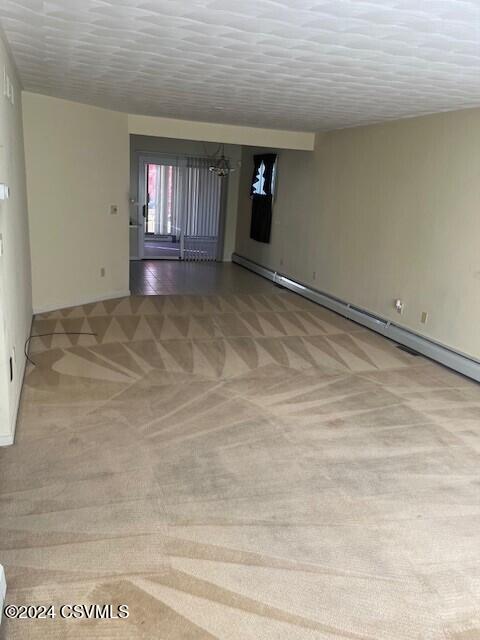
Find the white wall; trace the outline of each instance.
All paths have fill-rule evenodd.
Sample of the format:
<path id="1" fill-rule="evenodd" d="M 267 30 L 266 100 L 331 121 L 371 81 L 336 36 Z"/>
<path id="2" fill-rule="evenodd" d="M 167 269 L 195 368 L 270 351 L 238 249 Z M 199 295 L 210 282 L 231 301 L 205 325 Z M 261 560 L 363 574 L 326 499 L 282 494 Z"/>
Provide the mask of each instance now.
<path id="1" fill-rule="evenodd" d="M 104 298 L 127 295 L 129 290 L 128 202 L 129 148 L 127 115 L 77 103 L 30 93 L 23 92 L 26 161 L 32 260 L 33 304 L 35 311 L 65 307 Z M 117 215 L 110 215 L 110 204 L 116 204 L 119 210 Z M 101 276 L 101 267 L 105 268 L 105 277 Z"/>
<path id="2" fill-rule="evenodd" d="M 29 334 L 32 314 L 30 271 L 30 260 L 22 123 L 21 87 L 3 41 L 0 36 L 0 80 L 2 84 L 0 95 L 0 183 L 6 183 L 10 189 L 10 199 L 0 202 L 0 233 L 2 237 L 4 252 L 0 259 L 0 444 L 9 444 L 13 441 L 14 431 L 25 365 L 24 344 Z M 14 101 L 13 106 L 4 95 L 3 74 L 4 67 L 13 85 Z M 13 380 L 10 381 L 9 357 L 13 357 Z"/>
<path id="3" fill-rule="evenodd" d="M 175 155 L 186 155 L 190 154 L 203 156 L 207 153 L 214 153 L 218 148 L 217 144 L 206 144 L 199 141 L 149 136 L 130 135 L 130 196 L 132 200 L 137 200 L 138 194 L 138 159 L 141 152 L 170 154 Z M 236 145 L 225 145 L 225 154 L 229 159 L 232 165 L 236 170 L 229 175 L 228 182 L 223 258 L 224 261 L 230 261 L 234 249 L 237 220 L 238 192 L 240 172 L 239 167 L 241 156 L 241 147 Z M 133 228 L 130 231 L 130 256 L 137 257 L 138 252 L 138 242 L 137 229 Z M 130 218 L 137 222 L 141 222 L 142 212 L 137 207 L 131 206 L 130 211 Z"/>
<path id="4" fill-rule="evenodd" d="M 441 114 L 333 132 L 317 136 L 315 152 L 280 151 L 277 199 L 275 203 L 271 243 L 264 245 L 249 239 L 250 212 L 249 185 L 252 168 L 252 150 L 244 148 L 240 189 L 236 249 L 239 254 L 372 312 L 474 358 L 480 359 L 480 109 Z M 400 317 L 393 308 L 393 299 L 401 297 L 406 303 L 404 315 Z M 422 310 L 429 313 L 427 325 L 420 322 Z"/>

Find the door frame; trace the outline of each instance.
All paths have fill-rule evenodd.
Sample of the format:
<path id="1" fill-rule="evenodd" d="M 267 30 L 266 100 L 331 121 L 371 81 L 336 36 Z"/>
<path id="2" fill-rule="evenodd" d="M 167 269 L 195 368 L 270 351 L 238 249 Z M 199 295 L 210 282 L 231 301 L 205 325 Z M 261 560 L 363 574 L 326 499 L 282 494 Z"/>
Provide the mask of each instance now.
<path id="1" fill-rule="evenodd" d="M 137 243 L 137 255 L 140 260 L 145 259 L 144 252 L 144 244 L 145 240 L 143 212 L 142 208 L 146 201 L 146 166 L 149 164 L 170 165 L 177 166 L 188 157 L 205 157 L 193 153 L 176 154 L 159 152 L 137 151 L 135 154 L 136 158 L 138 183 L 136 209 L 137 207 L 137 222 L 138 226 Z M 229 177 L 222 178 L 222 184 L 220 200 L 220 211 L 216 261 L 223 262 L 226 223 L 228 196 Z M 184 240 L 183 229 L 181 229 L 180 236 L 180 260 L 182 260 L 184 255 Z"/>
<path id="2" fill-rule="evenodd" d="M 148 164 L 166 165 L 170 164 L 174 166 L 178 165 L 179 156 L 167 153 L 153 152 L 139 152 L 137 156 L 138 160 L 138 182 L 137 205 L 137 222 L 138 226 L 137 243 L 137 254 L 140 260 L 145 259 L 144 249 L 145 237 L 144 226 L 143 207 L 146 202 L 146 182 L 147 178 L 146 173 L 146 168 Z M 180 259 L 182 259 L 183 251 L 183 232 L 180 235 Z M 167 257 L 166 259 L 172 259 Z"/>

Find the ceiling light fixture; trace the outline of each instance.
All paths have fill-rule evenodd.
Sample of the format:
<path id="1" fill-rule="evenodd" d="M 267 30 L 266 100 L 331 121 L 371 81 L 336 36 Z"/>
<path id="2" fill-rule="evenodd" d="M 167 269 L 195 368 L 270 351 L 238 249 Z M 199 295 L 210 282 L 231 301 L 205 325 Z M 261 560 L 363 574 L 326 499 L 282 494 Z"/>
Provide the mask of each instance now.
<path id="1" fill-rule="evenodd" d="M 209 167 L 209 171 L 221 178 L 227 177 L 229 174 L 235 170 L 230 165 L 229 160 L 225 157 L 224 150 L 224 146 L 222 143 L 221 148 L 221 153 L 220 157 L 216 160 L 216 153 L 214 159 L 211 166 Z"/>

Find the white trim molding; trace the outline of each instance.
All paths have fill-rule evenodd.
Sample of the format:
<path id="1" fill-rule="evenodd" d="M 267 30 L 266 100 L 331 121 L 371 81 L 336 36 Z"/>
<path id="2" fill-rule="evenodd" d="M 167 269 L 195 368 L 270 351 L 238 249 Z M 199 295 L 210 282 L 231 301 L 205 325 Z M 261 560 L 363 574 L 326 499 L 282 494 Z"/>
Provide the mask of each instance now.
<path id="1" fill-rule="evenodd" d="M 310 151 L 315 148 L 315 132 L 310 132 L 261 128 L 239 125 L 231 125 L 184 120 L 162 117 L 128 114 L 128 130 L 129 134 L 143 135 L 200 141 L 215 142 L 230 144 Z"/>
<path id="2" fill-rule="evenodd" d="M 13 445 L 14 443 L 14 439 L 15 433 L 10 433 L 12 434 L 4 435 L 0 435 L 0 447 L 4 447 Z"/>
<path id="3" fill-rule="evenodd" d="M 34 307 L 33 312 L 34 315 L 73 307 L 96 302 L 100 302 L 117 298 L 128 297 L 132 294 L 129 289 L 107 292 L 100 295 L 84 296 L 73 301 L 60 302 L 40 307 Z"/>
<path id="4" fill-rule="evenodd" d="M 0 565 L 0 623 L 1 625 L 4 604 L 5 600 L 7 587 L 6 582 L 4 570 L 2 565 Z"/>
<path id="5" fill-rule="evenodd" d="M 235 253 L 232 256 L 232 261 L 308 299 L 364 326 L 382 335 L 454 370 L 480 383 L 480 362 L 468 356 L 395 324 L 391 321 L 325 293 L 316 290 L 282 274 L 267 268 Z"/>

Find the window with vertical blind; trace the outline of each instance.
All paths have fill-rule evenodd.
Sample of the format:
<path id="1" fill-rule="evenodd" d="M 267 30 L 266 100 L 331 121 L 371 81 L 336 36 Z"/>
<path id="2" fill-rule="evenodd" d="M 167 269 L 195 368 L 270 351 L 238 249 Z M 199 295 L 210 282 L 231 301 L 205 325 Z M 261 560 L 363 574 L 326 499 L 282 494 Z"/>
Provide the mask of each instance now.
<path id="1" fill-rule="evenodd" d="M 222 178 L 209 171 L 211 160 L 207 158 L 188 157 L 186 161 L 184 189 L 185 193 L 185 217 L 183 226 L 184 236 L 184 260 L 213 260 L 217 259 L 220 224 L 222 193 Z"/>

